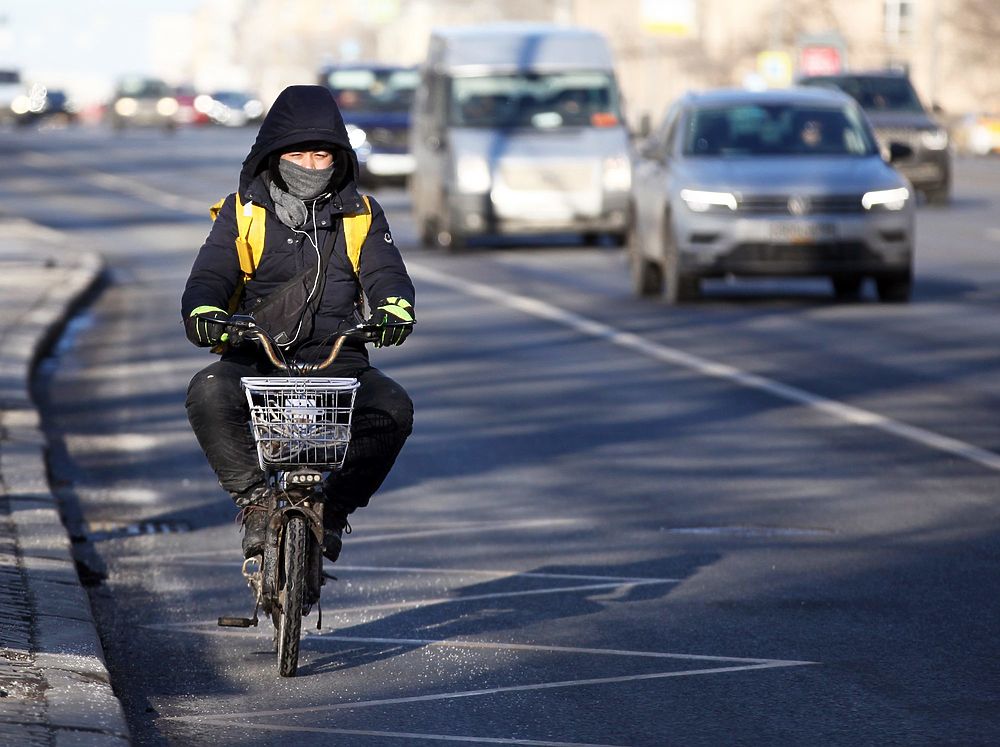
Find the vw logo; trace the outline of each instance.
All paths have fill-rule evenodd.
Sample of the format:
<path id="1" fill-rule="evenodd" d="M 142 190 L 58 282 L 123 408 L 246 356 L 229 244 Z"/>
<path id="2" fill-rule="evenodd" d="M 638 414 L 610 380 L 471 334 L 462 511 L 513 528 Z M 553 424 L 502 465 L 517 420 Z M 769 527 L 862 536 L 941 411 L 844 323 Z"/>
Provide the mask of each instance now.
<path id="1" fill-rule="evenodd" d="M 787 204 L 788 211 L 793 215 L 800 216 L 808 212 L 809 210 L 809 202 L 807 198 L 798 196 L 791 197 Z"/>

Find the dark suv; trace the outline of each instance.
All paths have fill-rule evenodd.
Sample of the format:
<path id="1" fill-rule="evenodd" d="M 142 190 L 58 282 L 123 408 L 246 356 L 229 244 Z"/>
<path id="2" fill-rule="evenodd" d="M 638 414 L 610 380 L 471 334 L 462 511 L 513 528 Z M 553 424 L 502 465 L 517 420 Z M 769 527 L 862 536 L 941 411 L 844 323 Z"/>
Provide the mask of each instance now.
<path id="1" fill-rule="evenodd" d="M 893 165 L 932 203 L 943 204 L 949 202 L 951 186 L 951 157 L 948 131 L 932 118 L 922 104 L 905 73 L 893 72 L 855 73 L 806 77 L 799 81 L 802 86 L 831 86 L 841 89 L 859 102 L 871 122 L 884 155 L 888 154 L 889 142 L 896 142 L 908 145 L 912 151 L 911 155 L 893 161 Z"/>
<path id="2" fill-rule="evenodd" d="M 357 63 L 324 68 L 320 73 L 319 82 L 331 89 L 343 116 L 351 143 L 358 157 L 362 179 L 368 182 L 404 180 L 413 171 L 413 159 L 409 149 L 410 111 L 419 77 L 416 68 L 374 64 Z"/>

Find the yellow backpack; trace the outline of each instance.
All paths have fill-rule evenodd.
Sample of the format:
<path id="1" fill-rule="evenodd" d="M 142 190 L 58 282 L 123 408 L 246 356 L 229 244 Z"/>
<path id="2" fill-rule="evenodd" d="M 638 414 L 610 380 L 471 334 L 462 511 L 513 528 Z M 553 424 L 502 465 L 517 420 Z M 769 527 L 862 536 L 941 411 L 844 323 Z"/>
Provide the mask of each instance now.
<path id="1" fill-rule="evenodd" d="M 243 275 L 229 303 L 229 312 L 233 314 L 238 304 L 245 284 L 253 278 L 262 256 L 265 244 L 266 209 L 253 203 L 242 204 L 238 191 L 235 196 L 235 203 L 237 223 L 237 235 L 235 241 L 235 247 Z M 358 277 L 361 251 L 371 225 L 371 209 L 368 195 L 362 195 L 366 211 L 356 214 L 343 216 L 343 222 L 347 253 L 356 277 Z M 212 220 L 216 219 L 225 201 L 225 197 L 210 208 Z"/>

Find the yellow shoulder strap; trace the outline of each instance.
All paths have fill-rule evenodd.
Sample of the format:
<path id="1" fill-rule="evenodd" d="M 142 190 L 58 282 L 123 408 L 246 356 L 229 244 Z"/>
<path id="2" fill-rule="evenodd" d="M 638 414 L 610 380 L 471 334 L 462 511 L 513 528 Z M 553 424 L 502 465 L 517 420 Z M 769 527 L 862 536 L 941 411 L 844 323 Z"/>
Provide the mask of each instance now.
<path id="1" fill-rule="evenodd" d="M 252 203 L 242 204 L 238 191 L 235 196 L 235 205 L 237 225 L 237 235 L 235 239 L 235 246 L 241 269 L 244 275 L 243 282 L 252 278 L 260 261 L 264 248 L 266 217 L 264 208 Z M 216 219 L 224 203 L 224 199 L 214 204 L 210 209 L 212 220 Z"/>
<path id="2" fill-rule="evenodd" d="M 356 276 L 359 272 L 360 257 L 363 244 L 368 234 L 372 220 L 370 203 L 367 195 L 362 195 L 366 211 L 357 214 L 344 216 L 343 221 L 346 242 L 347 254 Z"/>

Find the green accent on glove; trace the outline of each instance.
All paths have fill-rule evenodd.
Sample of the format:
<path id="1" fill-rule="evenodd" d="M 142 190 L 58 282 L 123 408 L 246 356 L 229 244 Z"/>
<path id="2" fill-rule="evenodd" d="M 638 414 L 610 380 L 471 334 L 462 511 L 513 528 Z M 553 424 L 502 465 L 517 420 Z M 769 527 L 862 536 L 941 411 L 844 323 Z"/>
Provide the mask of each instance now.
<path id="1" fill-rule="evenodd" d="M 401 297 L 388 297 L 377 306 L 372 318 L 374 324 L 386 327 L 374 342 L 375 346 L 379 348 L 391 345 L 400 345 L 408 336 L 416 319 L 412 304 L 407 300 Z M 386 326 L 392 323 L 401 323 L 406 323 L 406 326 Z"/>
<path id="2" fill-rule="evenodd" d="M 194 323 L 187 325 L 189 339 L 197 345 L 202 346 L 213 346 L 228 340 L 229 335 L 225 331 L 225 321 L 229 319 L 229 314 L 221 308 L 212 306 L 201 306 L 194 309 L 189 316 L 189 320 Z M 202 315 L 210 315 L 212 319 L 199 318 Z"/>

